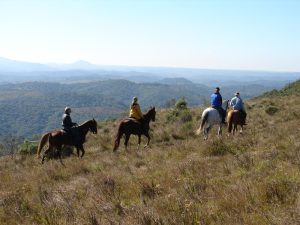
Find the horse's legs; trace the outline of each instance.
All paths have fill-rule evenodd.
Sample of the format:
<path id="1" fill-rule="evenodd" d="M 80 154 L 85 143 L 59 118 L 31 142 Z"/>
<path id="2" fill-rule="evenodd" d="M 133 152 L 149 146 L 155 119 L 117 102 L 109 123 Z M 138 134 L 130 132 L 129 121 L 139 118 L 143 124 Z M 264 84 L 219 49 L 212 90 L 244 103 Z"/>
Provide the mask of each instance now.
<path id="1" fill-rule="evenodd" d="M 49 145 L 48 149 L 44 151 L 46 152 L 43 153 L 43 156 L 41 162 L 43 164 L 46 157 L 48 153 L 52 150 L 52 146 Z"/>
<path id="2" fill-rule="evenodd" d="M 149 146 L 150 140 L 151 139 L 149 133 L 148 132 L 144 134 L 148 139 L 147 144 L 143 147 L 145 148 Z"/>
<path id="3" fill-rule="evenodd" d="M 78 159 L 80 157 L 80 153 L 79 155 L 80 151 L 80 149 L 77 145 L 76 147 L 77 155 Z"/>
<path id="4" fill-rule="evenodd" d="M 237 123 L 235 123 L 234 125 L 233 132 L 233 136 L 237 130 Z"/>
<path id="5" fill-rule="evenodd" d="M 137 147 L 138 151 L 140 146 L 141 140 L 141 135 L 138 135 L 138 149 Z"/>
<path id="6" fill-rule="evenodd" d="M 205 140 L 209 139 L 208 138 L 208 133 L 211 127 L 211 125 L 208 125 L 207 127 L 203 129 L 204 139 Z"/>
<path id="7" fill-rule="evenodd" d="M 84 156 L 85 152 L 84 147 L 83 149 L 83 145 L 80 145 L 78 148 L 81 150 L 82 154 L 81 153 L 81 158 Z"/>
<path id="8" fill-rule="evenodd" d="M 241 125 L 241 128 L 239 133 L 242 134 L 243 132 L 243 125 Z"/>
<path id="9" fill-rule="evenodd" d="M 127 147 L 130 136 L 130 134 L 125 134 L 125 139 L 124 146 L 125 144 L 125 149 L 127 152 Z"/>
<path id="10" fill-rule="evenodd" d="M 62 161 L 62 156 L 61 158 L 62 152 L 62 146 L 58 146 L 57 149 L 58 156 L 60 161 L 62 165 L 64 165 Z"/>
<path id="11" fill-rule="evenodd" d="M 222 124 L 220 124 L 218 130 L 218 136 L 221 136 L 222 134 Z"/>

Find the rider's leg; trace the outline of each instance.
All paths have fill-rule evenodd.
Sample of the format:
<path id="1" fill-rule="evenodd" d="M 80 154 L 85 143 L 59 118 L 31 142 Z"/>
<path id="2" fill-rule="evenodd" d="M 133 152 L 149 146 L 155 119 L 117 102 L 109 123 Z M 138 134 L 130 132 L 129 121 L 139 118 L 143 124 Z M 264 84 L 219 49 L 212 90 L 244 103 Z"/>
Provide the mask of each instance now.
<path id="1" fill-rule="evenodd" d="M 245 109 L 244 111 L 243 109 L 239 111 L 242 113 L 243 117 L 243 124 L 245 125 L 246 124 L 246 120 L 247 114 L 245 111 Z"/>
<path id="2" fill-rule="evenodd" d="M 226 111 L 221 107 L 217 107 L 216 109 L 217 109 L 222 120 L 222 123 L 226 124 L 224 123 L 226 123 L 225 119 L 226 115 Z"/>

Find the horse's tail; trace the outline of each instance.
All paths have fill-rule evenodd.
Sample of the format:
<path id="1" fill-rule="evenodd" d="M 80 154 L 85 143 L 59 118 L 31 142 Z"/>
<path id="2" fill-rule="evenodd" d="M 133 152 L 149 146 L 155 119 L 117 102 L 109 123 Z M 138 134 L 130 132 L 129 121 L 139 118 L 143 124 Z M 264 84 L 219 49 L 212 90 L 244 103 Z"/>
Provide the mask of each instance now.
<path id="1" fill-rule="evenodd" d="M 40 155 L 42 149 L 49 140 L 51 136 L 51 132 L 44 134 L 42 137 L 37 150 L 37 156 L 39 159 Z"/>
<path id="2" fill-rule="evenodd" d="M 233 121 L 233 111 L 229 111 L 231 112 L 228 112 L 227 119 L 228 129 L 228 133 L 231 133 L 232 129 Z"/>
<path id="3" fill-rule="evenodd" d="M 119 126 L 117 135 L 116 136 L 114 147 L 113 151 L 116 151 L 118 149 L 120 142 L 120 140 L 123 134 L 122 129 L 122 122 Z"/>
<path id="4" fill-rule="evenodd" d="M 208 118 L 208 112 L 206 112 L 202 115 L 202 119 L 201 123 L 200 128 L 196 131 L 197 135 L 200 135 L 201 131 L 203 128 Z"/>

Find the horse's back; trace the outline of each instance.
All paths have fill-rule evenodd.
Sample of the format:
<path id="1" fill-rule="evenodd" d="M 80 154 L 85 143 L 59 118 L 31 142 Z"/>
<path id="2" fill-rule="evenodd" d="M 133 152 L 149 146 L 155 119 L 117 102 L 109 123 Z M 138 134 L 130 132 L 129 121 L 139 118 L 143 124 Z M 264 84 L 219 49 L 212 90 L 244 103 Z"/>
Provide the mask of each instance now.
<path id="1" fill-rule="evenodd" d="M 125 133 L 129 132 L 130 133 L 137 133 L 141 132 L 141 123 L 137 120 L 133 118 L 127 118 L 123 119 L 120 123 L 119 128 L 120 129 Z"/>
<path id="2" fill-rule="evenodd" d="M 228 112 L 228 121 L 232 122 L 233 123 L 241 124 L 242 122 L 241 113 L 237 110 L 232 110 Z"/>
<path id="3" fill-rule="evenodd" d="M 54 130 L 48 133 L 52 134 L 50 135 L 53 137 L 61 135 L 65 133 L 65 131 L 61 130 Z"/>
<path id="4" fill-rule="evenodd" d="M 207 108 L 203 111 L 202 116 L 202 120 L 205 117 L 207 117 L 208 122 L 211 123 L 219 123 L 221 120 L 221 118 L 218 111 L 215 109 L 211 107 L 210 107 L 208 108 Z"/>

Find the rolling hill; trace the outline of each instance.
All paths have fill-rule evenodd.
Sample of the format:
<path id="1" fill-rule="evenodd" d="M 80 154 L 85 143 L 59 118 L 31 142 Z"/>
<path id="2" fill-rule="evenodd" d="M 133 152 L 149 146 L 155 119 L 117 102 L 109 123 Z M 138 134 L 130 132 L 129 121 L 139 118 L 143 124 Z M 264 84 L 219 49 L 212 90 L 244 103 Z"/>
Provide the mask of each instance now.
<path id="1" fill-rule="evenodd" d="M 51 160 L 42 165 L 33 155 L 18 155 L 0 158 L 0 224 L 92 224 L 137 224 L 141 225 L 158 224 L 220 224 L 224 225 L 241 224 L 245 225 L 262 224 L 298 224 L 300 220 L 300 156 L 299 152 L 300 144 L 300 115 L 299 80 L 276 93 L 274 91 L 246 102 L 248 110 L 248 125 L 242 135 L 227 137 L 225 130 L 222 138 L 215 137 L 216 129 L 213 130 L 207 142 L 203 141 L 203 137 L 195 136 L 194 131 L 198 128 L 203 108 L 189 109 L 179 113 L 173 113 L 172 109 L 159 110 L 155 122 L 151 124 L 151 148 L 136 150 L 137 137 L 131 137 L 129 152 L 125 152 L 122 146 L 116 154 L 111 151 L 118 124 L 121 120 L 100 122 L 97 136 L 89 134 L 86 146 L 86 155 L 82 160 L 73 156 L 63 159 L 65 167 L 57 160 Z"/>
<path id="2" fill-rule="evenodd" d="M 161 83 L 137 83 L 125 80 L 117 80 L 89 81 L 85 82 L 68 84 L 51 82 L 29 82 L 13 84 L 4 84 L 0 85 L 0 136 L 10 134 L 28 137 L 54 129 L 60 128 L 61 118 L 65 106 L 69 106 L 73 108 L 73 113 L 72 117 L 74 121 L 82 122 L 89 119 L 94 118 L 101 120 L 120 117 L 122 112 L 127 112 L 130 103 L 133 96 L 138 96 L 143 110 L 145 110 L 152 105 L 160 108 L 165 107 L 170 100 L 174 99 L 178 99 L 184 96 L 190 106 L 198 106 L 207 102 L 211 93 L 214 88 L 199 84 L 196 84 L 184 78 L 170 78 L 161 80 Z M 256 96 L 272 88 L 261 85 L 233 85 L 225 87 L 221 90 L 224 98 L 230 98 L 236 90 L 240 91 L 245 99 Z"/>

